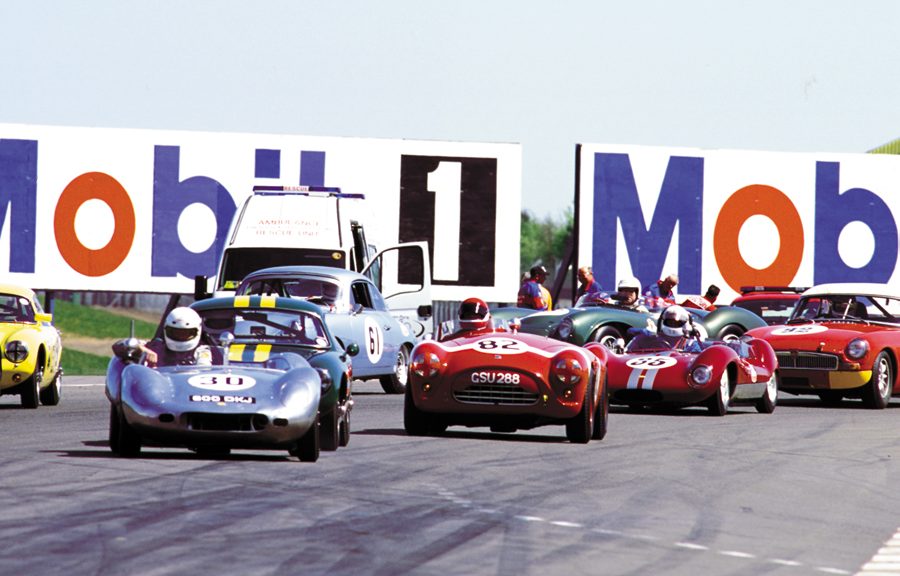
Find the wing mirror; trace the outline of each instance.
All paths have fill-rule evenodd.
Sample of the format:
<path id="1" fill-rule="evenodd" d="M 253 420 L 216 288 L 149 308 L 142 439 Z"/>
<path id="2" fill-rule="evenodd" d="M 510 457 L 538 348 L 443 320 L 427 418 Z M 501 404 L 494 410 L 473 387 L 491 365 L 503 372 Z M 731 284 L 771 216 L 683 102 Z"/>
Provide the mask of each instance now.
<path id="1" fill-rule="evenodd" d="M 349 342 L 345 347 L 346 354 L 352 357 L 358 355 L 360 350 L 358 344 L 355 342 Z"/>
<path id="2" fill-rule="evenodd" d="M 126 364 L 139 362 L 143 353 L 140 341 L 134 337 L 130 337 L 115 342 L 112 346 L 113 354 Z"/>

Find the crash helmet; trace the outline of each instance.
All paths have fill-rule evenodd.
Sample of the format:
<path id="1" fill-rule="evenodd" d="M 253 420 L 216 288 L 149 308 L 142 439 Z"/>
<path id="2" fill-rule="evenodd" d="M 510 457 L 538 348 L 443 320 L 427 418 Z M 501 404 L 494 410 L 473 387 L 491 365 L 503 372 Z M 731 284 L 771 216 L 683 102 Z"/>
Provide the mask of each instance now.
<path id="1" fill-rule="evenodd" d="M 640 294 L 641 290 L 641 285 L 637 278 L 633 277 L 627 277 L 620 280 L 617 286 L 617 291 L 633 290 Z"/>
<path id="2" fill-rule="evenodd" d="M 673 337 L 681 337 L 685 335 L 685 327 L 689 325 L 690 321 L 690 314 L 681 306 L 675 304 L 664 309 L 660 315 L 658 326 L 658 332 L 662 335 Z"/>
<path id="3" fill-rule="evenodd" d="M 184 352 L 192 350 L 199 344 L 201 329 L 201 319 L 196 311 L 188 307 L 179 307 L 174 309 L 167 315 L 164 328 L 164 338 L 168 349 L 177 352 Z"/>
<path id="4" fill-rule="evenodd" d="M 473 330 L 485 328 L 488 326 L 491 318 L 488 306 L 481 298 L 469 298 L 461 302 L 458 313 L 458 319 L 460 328 L 464 330 Z"/>

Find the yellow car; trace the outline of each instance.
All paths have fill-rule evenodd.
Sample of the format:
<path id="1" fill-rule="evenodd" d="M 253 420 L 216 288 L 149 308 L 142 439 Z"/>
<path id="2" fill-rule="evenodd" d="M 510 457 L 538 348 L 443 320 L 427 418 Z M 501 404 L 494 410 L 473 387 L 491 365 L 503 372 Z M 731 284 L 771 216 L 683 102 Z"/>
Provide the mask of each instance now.
<path id="1" fill-rule="evenodd" d="M 0 284 L 0 372 L 0 395 L 19 394 L 24 408 L 37 408 L 39 404 L 54 405 L 59 403 L 62 372 L 60 361 L 62 348 L 60 334 L 52 324 L 52 316 L 44 312 L 33 291 L 29 289 L 7 284 Z"/>

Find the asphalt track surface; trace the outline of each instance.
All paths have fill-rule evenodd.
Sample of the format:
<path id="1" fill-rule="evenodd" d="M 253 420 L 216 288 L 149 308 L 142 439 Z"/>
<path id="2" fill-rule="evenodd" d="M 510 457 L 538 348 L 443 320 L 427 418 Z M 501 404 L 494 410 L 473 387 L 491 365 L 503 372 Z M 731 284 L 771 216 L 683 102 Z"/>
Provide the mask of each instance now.
<path id="1" fill-rule="evenodd" d="M 4 442 L 0 458 L 0 570 L 4 574 L 192 574 L 507 574 L 511 575 L 596 574 L 774 575 L 854 574 L 872 558 L 899 526 L 900 399 L 881 411 L 864 410 L 858 401 L 827 409 L 812 397 L 782 396 L 774 415 L 757 414 L 752 407 L 739 407 L 722 418 L 709 417 L 703 409 L 669 412 L 613 410 L 606 439 L 581 446 L 567 443 L 561 426 L 497 435 L 483 429 L 451 428 L 444 437 L 407 437 L 402 428 L 402 396 L 385 395 L 375 383 L 356 383 L 351 444 L 337 452 L 323 453 L 317 463 L 301 463 L 282 452 L 238 451 L 217 460 L 178 449 L 145 448 L 137 460 L 114 457 L 107 446 L 108 408 L 100 378 L 66 378 L 60 406 L 25 410 L 12 395 L 0 398 Z"/>

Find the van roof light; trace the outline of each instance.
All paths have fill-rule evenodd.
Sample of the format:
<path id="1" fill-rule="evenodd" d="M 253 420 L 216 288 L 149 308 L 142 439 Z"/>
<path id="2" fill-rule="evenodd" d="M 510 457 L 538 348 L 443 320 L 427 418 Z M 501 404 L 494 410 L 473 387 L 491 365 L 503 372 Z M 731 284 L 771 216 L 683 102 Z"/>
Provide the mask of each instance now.
<path id="1" fill-rule="evenodd" d="M 350 198 L 363 199 L 366 197 L 361 193 L 342 193 L 339 187 L 309 186 L 262 185 L 254 185 L 253 190 L 254 194 L 263 195 L 285 195 L 324 196 L 342 198 Z"/>

